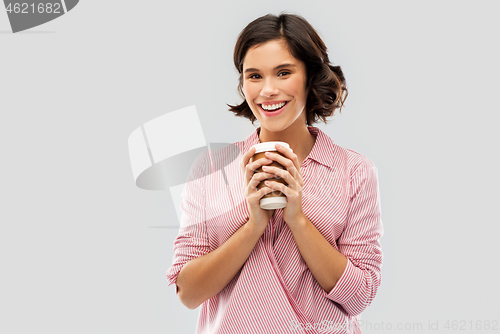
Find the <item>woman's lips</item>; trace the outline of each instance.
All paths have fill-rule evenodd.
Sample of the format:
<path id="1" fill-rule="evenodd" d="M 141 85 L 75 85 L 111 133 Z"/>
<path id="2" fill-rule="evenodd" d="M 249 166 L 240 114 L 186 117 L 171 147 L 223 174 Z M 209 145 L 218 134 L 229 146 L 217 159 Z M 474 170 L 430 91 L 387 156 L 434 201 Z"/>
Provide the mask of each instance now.
<path id="1" fill-rule="evenodd" d="M 289 101 L 285 101 L 285 105 L 279 109 L 271 111 L 266 111 L 268 110 L 263 109 L 261 104 L 258 104 L 259 107 L 262 114 L 267 117 L 273 117 L 278 115 L 282 113 L 287 106 Z"/>

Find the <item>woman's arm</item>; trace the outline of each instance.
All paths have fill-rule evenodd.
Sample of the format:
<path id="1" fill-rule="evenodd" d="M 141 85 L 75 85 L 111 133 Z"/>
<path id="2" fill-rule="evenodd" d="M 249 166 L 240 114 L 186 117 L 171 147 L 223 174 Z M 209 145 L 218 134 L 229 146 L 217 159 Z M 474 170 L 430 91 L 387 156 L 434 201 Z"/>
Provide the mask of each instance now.
<path id="1" fill-rule="evenodd" d="M 331 291 L 344 272 L 347 263 L 347 259 L 329 243 L 304 214 L 295 224 L 288 223 L 288 224 L 295 240 L 297 246 L 303 258 L 312 274 L 319 284 L 327 293 Z"/>
<path id="2" fill-rule="evenodd" d="M 341 305 L 349 315 L 356 316 L 366 309 L 371 303 L 381 283 L 381 270 L 383 255 L 380 242 L 383 232 L 383 226 L 381 216 L 381 205 L 378 181 L 377 170 L 372 161 L 365 157 L 351 177 L 351 201 L 347 217 L 347 224 L 337 242 L 339 251 L 348 259 L 344 272 L 330 292 L 324 292 L 325 297 Z"/>
<path id="3" fill-rule="evenodd" d="M 246 261 L 264 231 L 262 228 L 256 227 L 250 219 L 226 241 L 220 247 L 205 255 L 194 259 L 185 264 L 181 270 L 177 278 L 177 293 L 182 303 L 190 309 L 195 309 L 204 302 L 220 292 L 233 278 L 241 268 Z"/>
<path id="4" fill-rule="evenodd" d="M 274 175 L 266 173 L 253 173 L 263 165 L 270 164 L 272 160 L 261 159 L 250 162 L 251 157 L 256 149 L 252 148 L 243 155 L 240 165 L 245 176 L 245 195 L 249 211 L 249 220 L 225 242 L 214 250 L 210 251 L 206 224 L 205 203 L 206 192 L 202 176 L 210 174 L 202 168 L 208 168 L 209 163 L 206 159 L 195 166 L 199 169 L 194 169 L 192 181 L 186 187 L 184 200 L 181 206 L 183 210 L 183 228 L 175 242 L 175 257 L 174 264 L 167 273 L 167 277 L 171 282 L 170 284 L 176 283 L 178 297 L 185 306 L 191 309 L 195 309 L 202 303 L 220 292 L 234 277 L 244 264 L 261 236 L 264 232 L 274 211 L 261 209 L 259 202 L 261 197 L 273 190 L 267 186 L 257 190 L 257 185 L 263 180 Z"/>
<path id="5" fill-rule="evenodd" d="M 289 202 L 284 211 L 289 210 L 288 215 L 285 219 L 293 235 L 298 248 L 311 273 L 323 289 L 325 297 L 341 305 L 349 315 L 354 316 L 361 313 L 372 301 L 381 282 L 380 270 L 382 263 L 382 253 L 379 240 L 383 233 L 377 173 L 373 162 L 365 157 L 357 167 L 351 176 L 351 197 L 346 226 L 337 242 L 338 251 L 330 244 L 309 220 L 299 208 L 302 182 L 300 174 L 293 168 L 292 163 L 276 157 L 282 160 L 283 165 L 288 164 L 288 169 L 291 173 L 269 168 L 285 179 L 290 187 L 285 187 L 275 182 L 271 186 L 285 193 Z M 290 158 L 293 162 L 296 158 L 290 153 Z"/>

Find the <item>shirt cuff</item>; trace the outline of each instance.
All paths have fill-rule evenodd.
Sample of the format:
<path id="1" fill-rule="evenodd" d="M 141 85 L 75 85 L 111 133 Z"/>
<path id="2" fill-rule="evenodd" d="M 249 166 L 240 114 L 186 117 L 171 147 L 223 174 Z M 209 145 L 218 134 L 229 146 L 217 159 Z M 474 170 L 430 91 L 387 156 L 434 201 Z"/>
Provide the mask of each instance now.
<path id="1" fill-rule="evenodd" d="M 166 273 L 166 278 L 168 282 L 169 282 L 167 286 L 169 286 L 173 284 L 175 284 L 176 291 L 177 293 L 177 287 L 176 282 L 181 269 L 182 269 L 182 266 L 178 265 L 175 265 L 168 269 Z"/>
<path id="2" fill-rule="evenodd" d="M 364 275 L 362 270 L 354 266 L 347 257 L 347 264 L 343 273 L 339 279 L 336 284 L 328 294 L 324 289 L 322 294 L 327 298 L 337 303 L 342 305 L 348 302 L 358 291 L 360 287 L 363 283 Z"/>

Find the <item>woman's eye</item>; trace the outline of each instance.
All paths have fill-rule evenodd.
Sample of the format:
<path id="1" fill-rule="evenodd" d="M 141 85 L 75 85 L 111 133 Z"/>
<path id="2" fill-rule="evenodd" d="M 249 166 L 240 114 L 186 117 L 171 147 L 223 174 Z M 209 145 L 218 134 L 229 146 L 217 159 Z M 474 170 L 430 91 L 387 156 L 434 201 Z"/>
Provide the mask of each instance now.
<path id="1" fill-rule="evenodd" d="M 262 77 L 258 74 L 252 74 L 247 78 L 252 79 L 259 79 Z M 283 76 L 291 74 L 289 73 L 291 72 L 283 71 L 279 73 L 278 76 Z"/>

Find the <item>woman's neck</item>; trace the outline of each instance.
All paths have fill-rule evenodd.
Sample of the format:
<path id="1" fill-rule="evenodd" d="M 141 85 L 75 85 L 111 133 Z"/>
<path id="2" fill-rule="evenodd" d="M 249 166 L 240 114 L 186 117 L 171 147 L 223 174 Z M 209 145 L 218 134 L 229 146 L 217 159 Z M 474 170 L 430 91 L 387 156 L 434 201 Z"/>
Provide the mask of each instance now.
<path id="1" fill-rule="evenodd" d="M 309 154 L 313 147 L 316 139 L 308 130 L 307 125 L 303 124 L 303 126 L 298 127 L 294 129 L 288 128 L 283 131 L 277 132 L 271 132 L 261 127 L 259 135 L 260 142 L 279 141 L 288 143 L 293 151 L 297 155 L 300 165 L 304 161 Z"/>

